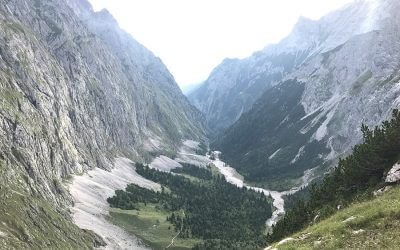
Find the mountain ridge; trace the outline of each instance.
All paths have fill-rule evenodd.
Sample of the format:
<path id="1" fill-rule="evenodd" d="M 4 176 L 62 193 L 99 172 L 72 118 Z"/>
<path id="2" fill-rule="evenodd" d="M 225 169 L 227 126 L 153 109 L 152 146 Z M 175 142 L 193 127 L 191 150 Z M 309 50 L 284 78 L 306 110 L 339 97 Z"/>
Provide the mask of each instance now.
<path id="1" fill-rule="evenodd" d="M 263 94 L 246 114 L 217 138 L 212 147 L 224 152 L 227 162 L 248 176 L 269 172 L 268 178 L 278 178 L 277 183 L 283 180 L 279 176 L 282 169 L 286 169 L 288 176 L 303 170 L 298 164 L 297 160 L 302 158 L 308 162 L 304 167 L 309 170 L 318 167 L 325 168 L 334 164 L 341 155 L 345 155 L 361 138 L 361 133 L 358 129 L 362 122 L 372 126 L 376 125 L 390 116 L 391 110 L 398 107 L 399 103 L 398 80 L 398 64 L 399 48 L 396 42 L 399 32 L 399 20 L 394 13 L 400 5 L 395 1 L 379 0 L 381 5 L 375 8 L 377 14 L 384 9 L 391 15 L 389 19 L 385 16 L 375 23 L 380 29 L 352 36 L 345 42 L 325 52 L 310 56 L 293 72 L 282 78 L 282 82 L 272 87 Z M 276 101 L 269 94 L 273 93 L 286 86 L 288 81 L 295 81 L 304 85 L 304 90 L 301 94 L 300 101 L 289 106 L 279 106 L 279 101 L 283 101 L 284 96 Z M 294 107 L 300 105 L 304 116 L 296 119 L 288 112 Z M 272 134 L 282 130 L 294 136 L 289 140 L 281 141 L 282 137 Z M 304 149 L 316 143 L 322 145 L 319 150 L 312 152 Z M 251 137 L 243 140 L 251 142 L 248 146 L 243 145 L 238 135 L 245 136 L 247 132 Z M 279 161 L 271 162 L 270 156 L 280 149 L 279 154 L 275 155 Z M 296 127 L 301 122 L 312 117 L 303 127 Z M 302 137 L 305 141 L 301 146 L 294 143 Z M 349 15 L 338 12 L 333 12 L 334 16 Z M 268 113 L 264 113 L 271 107 L 276 107 Z M 364 6 L 367 2 L 355 2 Z M 365 26 L 356 22 L 357 27 Z M 353 9 L 343 9 L 352 13 Z M 345 29 L 354 30 L 353 26 Z M 296 174 L 299 179 L 302 174 Z M 288 88 L 288 92 L 295 91 Z M 355 20 L 360 18 L 352 16 Z M 270 131 L 264 131 L 267 127 Z M 385 8 L 390 5 L 390 9 Z M 321 50 L 320 45 L 317 50 Z"/>
<path id="2" fill-rule="evenodd" d="M 237 66 L 232 66 L 223 62 L 217 66 L 203 86 L 189 95 L 190 101 L 201 111 L 205 114 L 209 126 L 217 134 L 224 130 L 237 121 L 244 112 L 248 111 L 261 94 L 277 84 L 311 58 L 319 54 L 328 52 L 349 40 L 353 36 L 378 29 L 382 26 L 382 21 L 390 17 L 386 10 L 395 9 L 396 1 L 380 0 L 365 0 L 348 4 L 336 11 L 332 12 L 318 20 L 312 20 L 301 16 L 289 35 L 276 44 L 269 45 L 247 58 L 241 60 L 235 59 Z M 221 71 L 227 71 L 227 74 L 220 74 Z"/>

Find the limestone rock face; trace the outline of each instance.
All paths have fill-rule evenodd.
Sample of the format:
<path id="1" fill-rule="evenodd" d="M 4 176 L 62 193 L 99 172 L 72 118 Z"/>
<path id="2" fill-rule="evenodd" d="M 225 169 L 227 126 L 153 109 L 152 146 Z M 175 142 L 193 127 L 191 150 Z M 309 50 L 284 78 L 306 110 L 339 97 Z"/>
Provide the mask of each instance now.
<path id="1" fill-rule="evenodd" d="M 357 1 L 327 15 L 316 21 L 301 17 L 293 29 L 290 35 L 277 44 L 268 46 L 262 50 L 255 53 L 251 56 L 242 60 L 236 59 L 226 59 L 215 69 L 201 87 L 189 95 L 189 98 L 194 105 L 205 114 L 208 124 L 214 132 L 219 133 L 237 121 L 245 112 L 250 110 L 252 106 L 263 93 L 306 64 L 315 56 L 324 54 L 345 43 L 355 36 L 381 29 L 387 19 L 391 17 L 390 11 L 396 11 L 396 1 L 390 0 L 365 0 Z"/>
<path id="2" fill-rule="evenodd" d="M 70 176 L 95 167 L 110 169 L 115 156 L 125 156 L 135 160 L 146 161 L 160 153 L 173 155 L 185 139 L 205 141 L 205 130 L 201 113 L 188 102 L 179 89 L 173 77 L 159 59 L 120 28 L 114 18 L 106 11 L 95 13 L 87 0 L 0 0 L 0 192 L 7 196 L 15 196 L 16 192 L 27 198 L 16 201 L 36 206 L 37 216 L 41 216 L 41 203 L 47 204 L 46 209 L 64 214 L 60 219 L 68 225 L 66 206 L 72 202 L 62 182 Z M 42 227 L 28 227 L 29 223 L 35 222 L 34 217 L 21 211 L 21 223 L 30 236 L 16 235 L 15 239 L 30 237 L 31 244 L 39 242 Z M 2 213 L 7 213 L 13 203 L 2 199 Z M 69 244 L 68 233 L 63 232 L 57 236 L 63 244 Z M 64 226 L 79 235 L 77 228 Z M 63 248 L 77 248 L 71 245 L 59 245 Z M 34 245 L 19 245 L 23 248 L 29 248 Z M 59 232 L 53 228 L 45 231 Z M 18 205 L 18 209 L 29 209 Z M 8 247 L 0 244 L 0 248 Z"/>
<path id="3" fill-rule="evenodd" d="M 398 163 L 394 165 L 390 171 L 389 171 L 385 180 L 386 183 L 396 183 L 400 182 L 400 163 L 399 165 Z"/>
<path id="4" fill-rule="evenodd" d="M 281 81 L 268 89 L 253 104 L 249 111 L 241 116 L 238 121 L 218 137 L 214 145 L 215 149 L 224 152 L 226 160 L 233 166 L 254 179 L 271 178 L 295 179 L 301 177 L 304 171 L 311 168 L 332 166 L 340 156 L 346 155 L 355 144 L 359 143 L 362 137 L 360 129 L 362 123 L 372 127 L 391 117 L 393 109 L 400 107 L 400 25 L 400 19 L 396 12 L 400 9 L 400 2 L 393 0 L 366 0 L 355 2 L 316 21 L 300 20 L 291 35 L 279 44 L 265 49 L 264 53 L 290 53 L 294 51 L 311 51 L 303 62 L 283 77 Z"/>

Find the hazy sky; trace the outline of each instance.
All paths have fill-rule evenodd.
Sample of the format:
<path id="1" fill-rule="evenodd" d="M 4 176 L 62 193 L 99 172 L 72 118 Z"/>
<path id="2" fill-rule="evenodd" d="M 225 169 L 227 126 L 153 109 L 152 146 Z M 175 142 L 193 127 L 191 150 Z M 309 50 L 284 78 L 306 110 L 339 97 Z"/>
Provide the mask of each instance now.
<path id="1" fill-rule="evenodd" d="M 181 86 L 200 82 L 206 79 L 213 68 L 219 64 L 225 57 L 236 58 L 242 58 L 248 56 L 269 44 L 277 42 L 288 34 L 300 16 L 316 19 L 333 10 L 338 8 L 353 0 L 90 0 L 96 11 L 106 7 L 119 22 L 122 28 L 131 33 L 133 37 L 160 57 L 174 76 L 177 82 Z"/>

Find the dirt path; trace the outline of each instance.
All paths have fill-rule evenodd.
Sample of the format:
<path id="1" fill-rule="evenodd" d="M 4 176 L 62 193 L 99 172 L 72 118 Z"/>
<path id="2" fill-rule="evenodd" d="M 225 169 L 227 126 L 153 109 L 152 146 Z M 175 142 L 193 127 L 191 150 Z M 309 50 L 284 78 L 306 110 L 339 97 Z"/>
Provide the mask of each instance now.
<path id="1" fill-rule="evenodd" d="M 183 215 L 182 219 L 181 228 L 179 232 L 172 238 L 171 243 L 164 249 L 167 249 L 173 245 L 174 244 L 174 240 L 179 236 L 183 229 L 183 219 L 185 215 L 184 211 L 183 210 Z"/>

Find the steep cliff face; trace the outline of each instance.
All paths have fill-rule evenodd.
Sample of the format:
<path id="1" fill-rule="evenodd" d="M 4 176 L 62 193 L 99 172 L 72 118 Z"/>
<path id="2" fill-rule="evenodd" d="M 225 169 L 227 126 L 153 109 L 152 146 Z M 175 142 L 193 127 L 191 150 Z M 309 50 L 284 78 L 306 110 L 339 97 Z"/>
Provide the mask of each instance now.
<path id="1" fill-rule="evenodd" d="M 309 44 L 308 40 L 304 41 L 299 38 L 302 33 L 308 35 L 302 37 L 321 37 L 324 32 L 331 34 L 321 42 L 316 42 L 312 54 L 294 71 L 285 77 L 282 82 L 265 92 L 248 113 L 244 115 L 215 142 L 214 146 L 224 152 L 227 160 L 253 180 L 262 182 L 268 179 L 271 183 L 282 184 L 281 179 L 292 179 L 285 184 L 287 188 L 296 183 L 296 178 L 300 177 L 305 170 L 317 167 L 328 167 L 341 155 L 346 154 L 361 138 L 361 122 L 373 127 L 389 117 L 393 108 L 399 107 L 400 102 L 400 78 L 399 67 L 400 45 L 398 41 L 400 37 L 399 26 L 400 21 L 396 13 L 400 8 L 399 2 L 392 0 L 377 0 L 373 1 L 359 1 L 321 19 L 318 23 L 319 36 L 312 36 L 313 32 L 306 29 L 307 25 L 295 36 L 282 41 L 288 49 L 287 44 Z M 285 188 L 280 185 L 272 185 L 272 187 Z M 310 30 L 316 30 L 313 23 Z"/>
<path id="2" fill-rule="evenodd" d="M 125 156 L 138 160 L 145 160 L 160 153 L 174 154 L 184 139 L 204 140 L 205 131 L 201 115 L 187 100 L 180 91 L 173 78 L 161 61 L 121 29 L 117 23 L 106 10 L 95 14 L 86 0 L 51 0 L 47 1 L 31 0 L 1 0 L 0 5 L 0 184 L 2 215 L 0 219 L 0 248 L 15 247 L 41 247 L 49 245 L 59 248 L 93 246 L 93 235 L 82 231 L 70 223 L 65 207 L 72 202 L 61 182 L 73 174 L 77 174 L 94 167 L 109 169 L 114 156 Z"/>
<path id="3" fill-rule="evenodd" d="M 333 49 L 349 40 L 353 36 L 366 33 L 379 28 L 380 21 L 389 16 L 385 10 L 388 4 L 378 0 L 364 0 L 350 4 L 337 11 L 331 13 L 317 21 L 301 17 L 293 29 L 290 35 L 277 44 L 268 46 L 262 50 L 243 60 L 233 59 L 227 59 L 214 70 L 201 88 L 190 94 L 189 98 L 194 105 L 205 114 L 208 123 L 215 132 L 220 132 L 238 120 L 242 114 L 249 110 L 254 103 L 264 92 L 277 84 L 287 76 L 294 72 L 306 62 L 315 56 Z"/>

